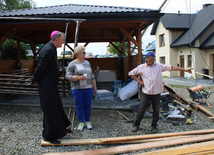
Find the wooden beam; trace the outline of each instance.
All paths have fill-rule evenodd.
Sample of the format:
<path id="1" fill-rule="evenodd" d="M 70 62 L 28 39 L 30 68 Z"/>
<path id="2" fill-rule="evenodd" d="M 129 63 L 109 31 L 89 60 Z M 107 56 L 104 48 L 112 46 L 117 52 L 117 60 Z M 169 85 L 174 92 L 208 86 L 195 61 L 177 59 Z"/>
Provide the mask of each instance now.
<path id="1" fill-rule="evenodd" d="M 121 27 L 121 31 L 125 34 L 123 35 L 126 35 L 137 47 L 139 43 L 132 37 L 130 33 L 127 32 L 125 28 Z"/>
<path id="2" fill-rule="evenodd" d="M 128 50 L 129 48 L 128 53 L 128 71 L 131 71 L 132 67 L 131 69 L 132 65 L 131 52 L 131 44 L 130 46 L 131 43 L 129 39 L 128 40 Z"/>
<path id="3" fill-rule="evenodd" d="M 90 43 L 88 42 L 84 44 L 84 48 L 85 47 Z"/>
<path id="4" fill-rule="evenodd" d="M 179 145 L 189 143 L 193 143 L 197 142 L 213 140 L 214 138 L 214 134 L 209 134 L 207 135 L 199 135 L 194 137 L 188 138 L 175 139 L 171 140 L 166 140 L 155 142 L 151 142 L 139 144 L 126 145 L 124 146 L 112 147 L 104 149 L 100 149 L 81 151 L 70 152 L 52 153 L 48 153 L 43 155 L 77 155 L 75 154 L 82 155 L 86 155 L 91 154 L 95 155 L 112 154 L 117 154 L 130 152 L 144 150 L 144 149 L 159 148 L 163 147 Z"/>
<path id="5" fill-rule="evenodd" d="M 140 155 L 182 155 L 186 154 L 190 155 L 190 153 L 196 155 L 195 153 L 199 153 L 200 155 L 205 154 L 205 150 L 206 152 L 212 150 L 210 151 L 214 151 L 214 141 L 209 141 L 207 142 L 198 143 L 194 144 L 188 145 L 177 147 L 172 148 L 168 149 L 161 150 L 157 151 L 152 151 L 152 152 L 137 154 Z M 206 144 L 203 144 L 204 143 Z"/>
<path id="6" fill-rule="evenodd" d="M 194 73 L 205 76 L 210 78 L 213 79 L 213 77 L 202 73 L 196 72 Z"/>
<path id="7" fill-rule="evenodd" d="M 26 43 L 30 43 L 34 44 L 35 42 L 31 40 L 29 40 L 25 38 L 19 36 L 13 35 L 13 39 L 19 40 Z"/>
<path id="8" fill-rule="evenodd" d="M 17 61 L 20 62 L 21 62 L 21 53 L 20 40 L 17 40 Z"/>
<path id="9" fill-rule="evenodd" d="M 120 49 L 116 46 L 113 44 L 115 43 L 109 42 L 119 53 L 122 53 Z"/>
<path id="10" fill-rule="evenodd" d="M 52 144 L 46 141 L 42 140 L 41 141 L 41 146 L 45 146 L 62 145 L 66 146 L 71 145 L 102 145 L 102 143 L 98 140 L 100 139 L 60 139 L 61 143 L 59 144 Z M 176 136 L 174 137 L 166 137 L 162 138 L 148 139 L 141 140 L 125 141 L 118 142 L 106 143 L 109 144 L 124 144 L 141 143 L 152 142 L 159 141 L 175 139 L 186 138 L 194 137 L 192 136 Z"/>
<path id="11" fill-rule="evenodd" d="M 66 43 L 66 46 L 71 50 L 74 52 L 74 50 L 71 46 L 70 48 L 70 45 Z"/>
<path id="12" fill-rule="evenodd" d="M 11 31 L 7 31 L 9 32 L 6 32 L 6 35 L 5 33 L 2 37 L 1 35 L 0 42 L 2 44 L 7 40 L 9 36 Z"/>
<path id="13" fill-rule="evenodd" d="M 118 137 L 106 138 L 104 139 L 100 138 L 100 141 L 104 143 L 103 144 L 111 142 L 122 141 L 134 140 L 147 139 L 155 138 L 168 137 L 177 136 L 190 135 L 203 134 L 214 133 L 214 129 L 210 129 L 208 130 L 197 130 L 193 131 L 179 132 L 170 133 L 156 134 L 150 134 L 146 135 L 134 136 Z"/>
<path id="14" fill-rule="evenodd" d="M 142 30 L 140 24 L 138 27 L 138 33 L 137 37 L 138 45 L 138 63 L 139 65 L 142 64 L 142 47 L 141 38 L 142 40 L 141 32 Z"/>
<path id="15" fill-rule="evenodd" d="M 190 101 L 192 103 L 191 106 L 193 104 L 198 107 L 198 111 L 199 110 L 206 115 L 210 117 L 214 117 L 214 114 L 213 114 L 208 110 L 202 106 L 197 103 L 198 102 Z"/>

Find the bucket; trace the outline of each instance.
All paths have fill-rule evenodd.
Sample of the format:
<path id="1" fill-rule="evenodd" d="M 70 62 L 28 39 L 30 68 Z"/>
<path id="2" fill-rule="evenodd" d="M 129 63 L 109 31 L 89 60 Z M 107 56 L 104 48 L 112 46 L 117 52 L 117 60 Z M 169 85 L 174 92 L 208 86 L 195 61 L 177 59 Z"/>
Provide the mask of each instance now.
<path id="1" fill-rule="evenodd" d="M 198 86 L 197 86 L 189 88 L 192 92 L 199 91 L 197 90 L 202 90 L 204 88 L 200 85 Z"/>

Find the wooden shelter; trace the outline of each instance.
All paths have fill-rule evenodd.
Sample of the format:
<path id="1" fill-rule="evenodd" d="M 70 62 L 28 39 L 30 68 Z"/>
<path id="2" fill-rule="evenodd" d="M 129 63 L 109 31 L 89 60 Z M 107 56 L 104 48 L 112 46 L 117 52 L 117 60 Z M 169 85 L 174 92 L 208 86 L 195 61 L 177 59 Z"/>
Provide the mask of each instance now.
<path id="1" fill-rule="evenodd" d="M 122 50 L 116 48 L 121 54 L 121 58 L 120 64 L 122 71 L 120 78 L 125 79 L 127 72 L 142 62 L 141 31 L 164 15 L 159 10 L 139 8 L 108 6 L 87 5 L 69 4 L 65 5 L 60 5 L 27 9 L 6 11 L 4 12 L 0 12 L 0 47 L 7 38 L 17 40 L 17 62 L 21 62 L 20 46 L 20 42 L 30 43 L 33 50 L 35 59 L 33 67 L 25 64 L 32 74 L 37 64 L 36 59 L 37 54 L 36 51 L 36 44 L 46 44 L 50 39 L 50 35 L 53 30 L 58 30 L 64 32 L 67 27 L 66 44 L 72 51 L 74 49 L 67 44 L 70 43 L 85 43 L 85 46 L 93 42 L 108 42 L 114 46 L 114 42 L 119 42 L 130 41 L 134 43 L 138 49 L 138 57 L 133 60 L 130 51 L 127 58 L 123 58 Z M 102 69 L 117 70 L 118 64 L 116 58 L 111 58 L 109 59 L 103 59 L 99 61 L 98 59 L 90 59 L 93 71 L 98 66 Z M 0 60 L 0 73 L 5 71 L 14 70 L 10 67 L 8 67 L 4 60 Z M 130 43 L 128 48 L 130 49 Z"/>

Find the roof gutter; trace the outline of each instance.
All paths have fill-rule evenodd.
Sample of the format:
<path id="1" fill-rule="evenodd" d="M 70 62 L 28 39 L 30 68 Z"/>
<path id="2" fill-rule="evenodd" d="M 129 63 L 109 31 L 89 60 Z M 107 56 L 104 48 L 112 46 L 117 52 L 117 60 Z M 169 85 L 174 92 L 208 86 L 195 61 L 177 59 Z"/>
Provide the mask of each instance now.
<path id="1" fill-rule="evenodd" d="M 13 19 L 16 20 L 30 20 L 35 21 L 39 20 L 42 21 L 40 20 L 47 21 L 63 21 L 67 22 L 74 21 L 86 21 L 86 19 L 82 19 L 68 18 L 42 18 L 28 17 L 0 17 L 0 19 L 4 19 L 9 20 Z"/>

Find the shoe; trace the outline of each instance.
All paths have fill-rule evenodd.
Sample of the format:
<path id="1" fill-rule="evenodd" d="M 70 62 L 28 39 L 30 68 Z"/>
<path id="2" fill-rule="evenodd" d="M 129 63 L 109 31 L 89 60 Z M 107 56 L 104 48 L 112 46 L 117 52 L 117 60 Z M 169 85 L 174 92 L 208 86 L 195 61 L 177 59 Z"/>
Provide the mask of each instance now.
<path id="1" fill-rule="evenodd" d="M 67 127 L 66 129 L 67 133 L 71 133 L 71 127 Z"/>
<path id="2" fill-rule="evenodd" d="M 78 131 L 82 131 L 84 127 L 84 123 L 79 123 L 79 125 L 77 129 Z"/>
<path id="3" fill-rule="evenodd" d="M 135 125 L 132 125 L 131 131 L 134 132 L 136 132 L 139 128 L 139 126 L 134 124 Z"/>
<path id="4" fill-rule="evenodd" d="M 58 140 L 44 140 L 52 144 L 60 144 L 62 142 Z"/>
<path id="5" fill-rule="evenodd" d="M 157 129 L 156 126 L 152 126 L 151 129 L 152 134 L 153 133 L 157 133 Z"/>
<path id="6" fill-rule="evenodd" d="M 92 127 L 91 122 L 87 121 L 85 122 L 88 130 L 89 128 L 91 131 Z"/>

